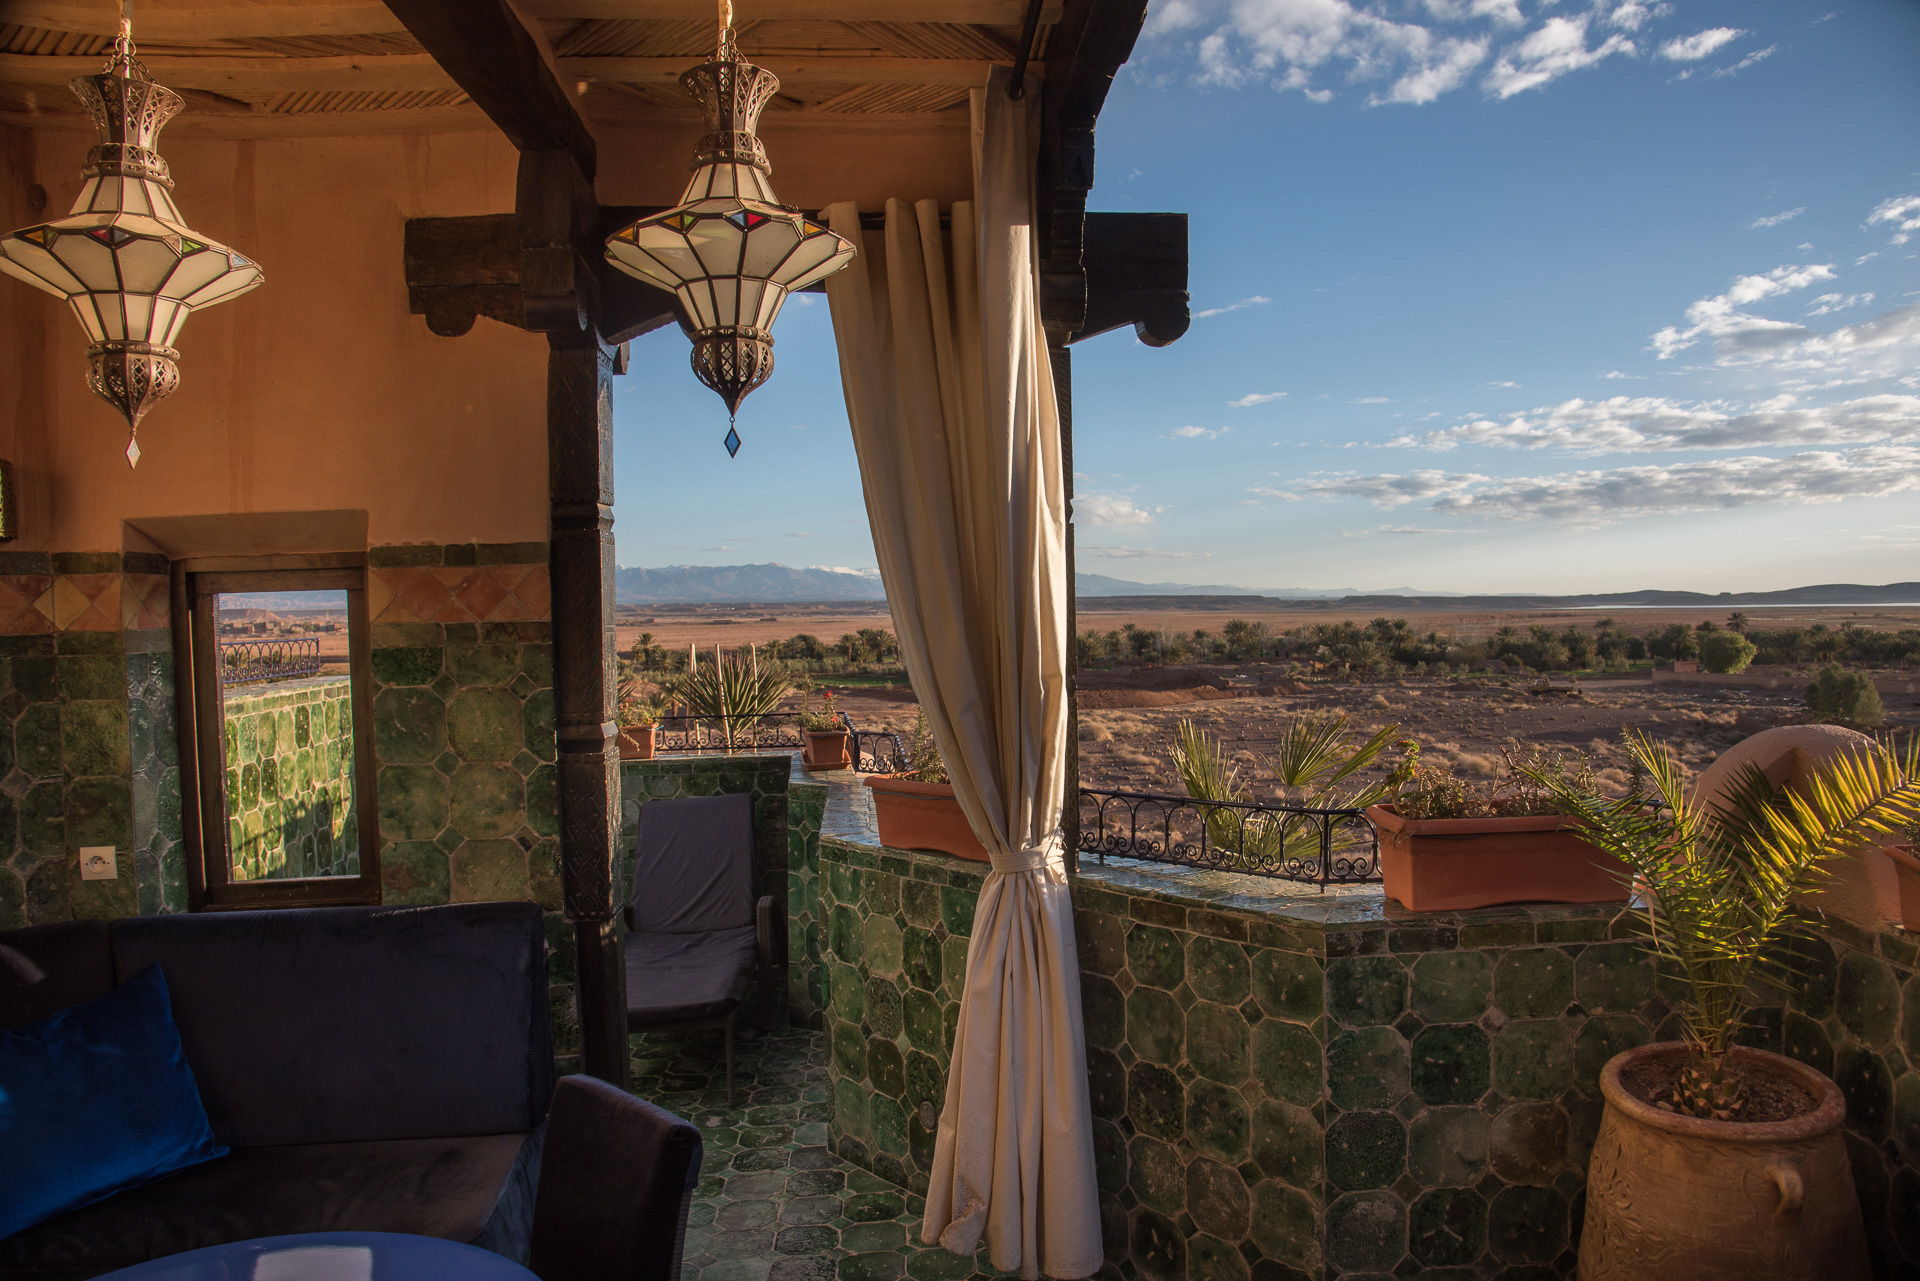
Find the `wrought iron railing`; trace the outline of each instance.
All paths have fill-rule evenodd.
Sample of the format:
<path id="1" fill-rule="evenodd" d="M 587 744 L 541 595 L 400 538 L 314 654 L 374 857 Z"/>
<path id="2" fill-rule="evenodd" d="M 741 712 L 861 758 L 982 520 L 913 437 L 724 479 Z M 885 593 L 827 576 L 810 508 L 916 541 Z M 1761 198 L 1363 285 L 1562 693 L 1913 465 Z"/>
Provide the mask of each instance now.
<path id="1" fill-rule="evenodd" d="M 1362 809 L 1325 809 L 1279 804 L 1207 801 L 1182 796 L 1081 789 L 1079 852 L 1106 860 L 1109 856 L 1247 874 L 1321 885 L 1379 881 L 1378 837 Z"/>
<path id="2" fill-rule="evenodd" d="M 805 747 L 804 732 L 798 712 L 778 712 L 755 716 L 712 717 L 692 715 L 664 716 L 659 719 L 654 748 L 655 753 L 725 753 L 800 749 Z M 856 770 L 869 773 L 892 773 L 904 768 L 905 751 L 898 735 L 892 731 L 859 730 L 843 713 L 840 718 L 852 736 L 850 746 Z"/>
<path id="3" fill-rule="evenodd" d="M 299 637 L 224 641 L 220 643 L 221 683 L 230 686 L 307 677 L 319 674 L 322 666 L 318 637 Z"/>

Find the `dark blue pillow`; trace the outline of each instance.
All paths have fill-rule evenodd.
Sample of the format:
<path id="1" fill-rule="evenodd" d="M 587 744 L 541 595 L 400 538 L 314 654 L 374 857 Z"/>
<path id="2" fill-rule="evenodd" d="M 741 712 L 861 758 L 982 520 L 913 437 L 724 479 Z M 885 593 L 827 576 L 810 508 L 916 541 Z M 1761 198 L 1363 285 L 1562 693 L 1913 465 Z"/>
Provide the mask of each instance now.
<path id="1" fill-rule="evenodd" d="M 166 982 L 158 965 L 149 965 L 118 989 L 27 1025 L 0 1032 L 0 1239 L 56 1215 L 227 1153 L 215 1140 L 173 1020 Z"/>

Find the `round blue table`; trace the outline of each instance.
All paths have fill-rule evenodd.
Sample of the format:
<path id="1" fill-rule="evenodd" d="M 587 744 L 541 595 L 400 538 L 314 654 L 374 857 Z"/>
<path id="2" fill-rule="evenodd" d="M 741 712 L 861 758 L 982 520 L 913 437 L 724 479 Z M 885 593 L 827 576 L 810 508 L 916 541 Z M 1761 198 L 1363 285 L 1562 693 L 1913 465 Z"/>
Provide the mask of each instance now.
<path id="1" fill-rule="evenodd" d="M 103 1277 L 143 1281 L 526 1281 L 536 1275 L 504 1257 L 476 1247 L 437 1238 L 394 1233 L 330 1232 L 251 1239 L 168 1256 L 107 1274 Z"/>

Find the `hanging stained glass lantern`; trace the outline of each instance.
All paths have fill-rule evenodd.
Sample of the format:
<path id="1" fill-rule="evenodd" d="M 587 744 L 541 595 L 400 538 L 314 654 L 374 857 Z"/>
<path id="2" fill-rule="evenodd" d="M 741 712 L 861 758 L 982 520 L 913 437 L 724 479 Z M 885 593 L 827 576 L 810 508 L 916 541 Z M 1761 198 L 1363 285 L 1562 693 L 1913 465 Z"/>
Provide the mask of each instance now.
<path id="1" fill-rule="evenodd" d="M 70 81 L 100 134 L 83 167 L 84 185 L 67 218 L 18 230 L 0 240 L 0 271 L 68 301 L 88 336 L 88 387 L 123 414 L 130 430 L 126 458 L 135 467 L 141 455 L 136 432 L 144 414 L 178 387 L 178 354 L 173 345 L 190 312 L 232 298 L 263 283 L 261 268 L 249 259 L 186 226 L 172 198 L 168 166 L 155 149 L 160 129 L 185 106 L 180 96 L 153 81 L 135 55 L 128 0 L 108 64 L 102 72 Z"/>
<path id="2" fill-rule="evenodd" d="M 678 206 L 620 229 L 606 240 L 606 257 L 625 273 L 676 293 L 694 330 L 691 363 L 696 375 L 725 401 L 732 417 L 746 396 L 766 381 L 774 366 L 772 327 L 788 294 L 824 279 L 851 261 L 855 245 L 798 211 L 779 203 L 770 186 L 770 163 L 756 132 L 759 114 L 780 85 L 776 75 L 741 58 L 733 39 L 730 4 L 722 0 L 717 58 L 685 72 L 680 83 L 704 108 L 707 126 L 692 162 L 693 176 Z M 727 442 L 730 455 L 740 446 L 731 422 Z"/>

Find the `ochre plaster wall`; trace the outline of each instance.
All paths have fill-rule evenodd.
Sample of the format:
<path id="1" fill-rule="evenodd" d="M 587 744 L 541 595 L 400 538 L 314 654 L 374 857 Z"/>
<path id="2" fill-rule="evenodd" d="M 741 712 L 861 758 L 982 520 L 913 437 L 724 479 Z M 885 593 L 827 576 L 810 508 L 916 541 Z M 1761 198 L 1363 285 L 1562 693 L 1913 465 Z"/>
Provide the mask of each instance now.
<path id="1" fill-rule="evenodd" d="M 971 139 L 964 110 L 949 120 L 902 123 L 901 117 L 864 118 L 858 115 L 816 115 L 806 120 L 787 119 L 788 112 L 764 116 L 760 135 L 770 157 L 774 190 L 784 204 L 815 210 L 829 203 L 853 199 L 863 211 L 881 211 L 890 197 L 911 201 L 932 198 L 943 206 L 973 197 Z M 696 115 L 652 124 L 594 122 L 599 154 L 597 191 L 605 204 L 669 205 L 679 201 L 689 177 L 688 163 L 703 129 Z"/>
<path id="2" fill-rule="evenodd" d="M 267 283 L 253 293 L 194 315 L 183 330 L 181 388 L 142 422 L 140 468 L 130 473 L 123 458 L 125 424 L 85 388 L 84 335 L 64 305 L 11 280 L 0 280 L 0 321 L 7 331 L 0 362 L 0 454 L 17 463 L 22 536 L 6 550 L 119 551 L 125 519 L 249 511 L 366 510 L 371 545 L 529 542 L 546 539 L 545 344 L 540 337 L 483 319 L 461 338 L 437 338 L 408 310 L 402 258 L 405 218 L 507 212 L 514 207 L 516 152 L 492 131 L 464 133 L 260 141 L 161 136 L 183 214 L 192 226 L 262 262 Z M 23 192 L 32 181 L 48 190 L 48 218 L 63 215 L 76 195 L 90 133 L 0 130 L 8 228 L 28 221 Z"/>

